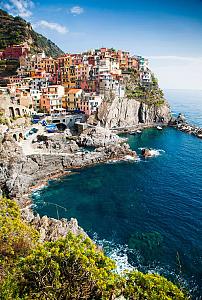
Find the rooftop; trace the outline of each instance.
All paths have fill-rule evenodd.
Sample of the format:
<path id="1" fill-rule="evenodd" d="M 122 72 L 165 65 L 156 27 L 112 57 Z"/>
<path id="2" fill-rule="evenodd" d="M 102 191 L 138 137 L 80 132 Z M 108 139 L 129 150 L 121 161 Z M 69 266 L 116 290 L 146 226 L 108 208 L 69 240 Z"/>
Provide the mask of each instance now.
<path id="1" fill-rule="evenodd" d="M 67 92 L 70 94 L 74 94 L 78 92 L 82 91 L 82 89 L 73 89 L 75 88 L 71 89 Z"/>

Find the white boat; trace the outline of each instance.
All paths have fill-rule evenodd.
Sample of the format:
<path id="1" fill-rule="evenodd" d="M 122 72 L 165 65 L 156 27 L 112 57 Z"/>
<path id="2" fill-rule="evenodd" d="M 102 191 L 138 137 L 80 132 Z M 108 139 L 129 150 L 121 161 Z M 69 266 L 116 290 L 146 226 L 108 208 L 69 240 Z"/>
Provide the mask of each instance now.
<path id="1" fill-rule="evenodd" d="M 128 134 L 132 135 L 135 135 L 136 133 L 137 132 L 133 131 Z"/>
<path id="2" fill-rule="evenodd" d="M 164 129 L 160 126 L 155 127 L 159 130 L 160 130 Z"/>
<path id="3" fill-rule="evenodd" d="M 139 134 L 141 134 L 143 132 L 140 130 L 135 131 Z"/>

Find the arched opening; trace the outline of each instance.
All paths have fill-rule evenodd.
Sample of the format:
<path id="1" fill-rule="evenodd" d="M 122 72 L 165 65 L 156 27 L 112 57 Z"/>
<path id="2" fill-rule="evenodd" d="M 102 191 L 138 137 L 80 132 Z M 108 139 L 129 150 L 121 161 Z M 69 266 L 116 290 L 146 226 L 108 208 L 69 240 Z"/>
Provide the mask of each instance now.
<path id="1" fill-rule="evenodd" d="M 17 140 L 17 135 L 15 134 L 13 134 L 13 138 L 14 138 L 16 142 Z"/>
<path id="2" fill-rule="evenodd" d="M 19 133 L 19 140 L 23 140 L 23 134 L 21 133 Z"/>
<path id="3" fill-rule="evenodd" d="M 61 131 L 63 131 L 68 128 L 67 127 L 64 123 L 59 123 L 57 124 L 56 125 L 58 130 Z"/>
<path id="4" fill-rule="evenodd" d="M 16 116 L 20 116 L 20 109 L 19 108 L 15 108 L 15 112 Z"/>
<path id="5" fill-rule="evenodd" d="M 15 117 L 14 108 L 13 107 L 9 107 L 9 115 L 12 119 L 13 118 Z"/>

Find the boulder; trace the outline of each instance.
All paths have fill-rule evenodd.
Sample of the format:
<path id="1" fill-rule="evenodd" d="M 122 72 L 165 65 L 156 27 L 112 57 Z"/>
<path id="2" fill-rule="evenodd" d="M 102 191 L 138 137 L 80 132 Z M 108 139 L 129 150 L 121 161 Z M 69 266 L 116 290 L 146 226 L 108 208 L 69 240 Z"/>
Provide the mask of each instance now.
<path id="1" fill-rule="evenodd" d="M 152 155 L 151 150 L 147 148 L 143 148 L 145 149 L 142 149 L 142 155 L 145 157 L 151 157 Z"/>

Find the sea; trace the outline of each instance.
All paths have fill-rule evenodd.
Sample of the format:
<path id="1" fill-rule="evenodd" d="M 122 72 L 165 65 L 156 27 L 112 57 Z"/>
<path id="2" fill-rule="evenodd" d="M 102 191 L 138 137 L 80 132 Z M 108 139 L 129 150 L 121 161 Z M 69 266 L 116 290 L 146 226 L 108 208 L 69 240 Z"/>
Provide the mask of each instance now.
<path id="1" fill-rule="evenodd" d="M 191 293 L 193 299 L 202 299 L 202 140 L 172 128 L 166 128 L 160 131 L 155 128 L 144 130 L 140 135 L 127 135 L 128 141 L 132 149 L 136 150 L 139 157 L 138 161 L 132 161 L 112 162 L 73 171 L 69 175 L 57 180 L 51 180 L 48 186 L 33 192 L 32 197 L 37 212 L 41 215 L 46 215 L 56 218 L 76 218 L 83 229 L 105 250 L 106 254 L 117 261 L 117 271 L 120 272 L 126 269 L 136 269 L 146 272 L 156 272 L 182 286 Z M 202 91 L 186 90 L 166 90 L 165 95 L 171 106 L 173 114 L 184 113 L 189 122 L 202 127 Z M 154 156 L 147 159 L 141 158 L 141 150 L 145 146 L 153 149 Z"/>

